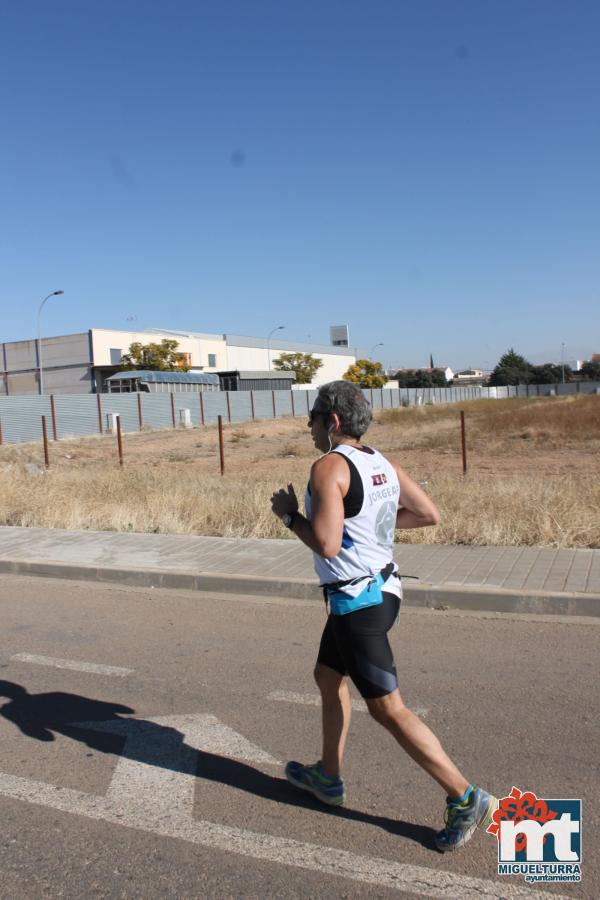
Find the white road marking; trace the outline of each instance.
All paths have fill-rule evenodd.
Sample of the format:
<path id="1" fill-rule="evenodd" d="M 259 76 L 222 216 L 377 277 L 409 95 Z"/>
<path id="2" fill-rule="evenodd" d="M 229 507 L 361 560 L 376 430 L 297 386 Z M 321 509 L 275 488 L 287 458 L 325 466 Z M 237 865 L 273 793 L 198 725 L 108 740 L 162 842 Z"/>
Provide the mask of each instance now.
<path id="1" fill-rule="evenodd" d="M 208 752 L 231 758 L 258 762 L 277 766 L 283 764 L 261 748 L 252 743 L 228 726 L 220 722 L 215 716 L 208 714 L 186 717 L 194 722 L 194 728 L 189 729 L 188 734 L 191 745 L 197 750 Z"/>
<path id="2" fill-rule="evenodd" d="M 300 693 L 284 691 L 273 691 L 267 696 L 267 700 L 279 701 L 321 707 L 321 698 L 319 694 Z M 367 708 L 366 703 L 360 699 L 351 698 L 351 706 L 354 711 L 367 712 Z"/>
<path id="3" fill-rule="evenodd" d="M 191 821 L 196 781 L 197 751 L 203 751 L 224 757 L 247 760 L 272 765 L 282 765 L 279 761 L 210 714 L 196 714 L 153 718 L 143 720 L 131 719 L 72 723 L 75 727 L 123 735 L 127 739 L 106 796 L 107 800 L 119 803 L 123 800 L 136 807 L 167 813 L 173 809 Z"/>
<path id="4" fill-rule="evenodd" d="M 12 655 L 11 660 L 64 669 L 123 677 L 133 673 L 133 669 L 110 666 L 43 656 L 33 655 L 25 653 Z"/>
<path id="5" fill-rule="evenodd" d="M 167 810 L 159 806 L 141 807 L 125 798 L 102 797 L 0 773 L 0 794 L 6 796 L 68 813 L 80 815 L 150 833 L 178 839 L 251 858 L 332 875 L 430 898 L 473 900 L 500 900 L 504 898 L 526 898 L 530 900 L 568 900 L 563 896 L 541 892 L 509 882 L 498 882 L 459 875 L 447 871 L 399 863 L 387 859 L 367 857 L 345 851 L 249 831 L 206 821 L 192 820 L 173 807 Z"/>
<path id="6" fill-rule="evenodd" d="M 267 697 L 268 700 L 273 700 L 315 706 L 320 707 L 322 702 L 319 694 L 298 693 L 283 691 L 273 691 Z M 364 700 L 351 698 L 351 707 L 354 711 L 363 712 L 369 711 Z M 411 707 L 412 711 L 421 718 L 425 718 L 428 713 L 428 709 L 423 707 Z"/>

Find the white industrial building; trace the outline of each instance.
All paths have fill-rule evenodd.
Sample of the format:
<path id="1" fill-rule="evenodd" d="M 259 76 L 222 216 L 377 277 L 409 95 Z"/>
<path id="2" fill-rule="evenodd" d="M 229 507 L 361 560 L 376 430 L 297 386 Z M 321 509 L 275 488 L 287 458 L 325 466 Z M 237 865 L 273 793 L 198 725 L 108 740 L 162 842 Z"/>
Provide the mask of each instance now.
<path id="1" fill-rule="evenodd" d="M 40 361 L 43 368 L 43 392 L 62 394 L 105 392 L 106 379 L 118 371 L 122 355 L 128 352 L 132 342 L 146 344 L 167 339 L 177 339 L 179 352 L 185 354 L 186 363 L 194 370 L 210 373 L 241 371 L 267 372 L 274 369 L 273 361 L 282 353 L 309 353 L 324 362 L 316 377 L 316 382 L 323 383 L 340 378 L 356 359 L 347 346 L 314 344 L 286 339 L 281 340 L 225 334 L 212 334 L 152 329 L 141 331 L 130 331 L 93 328 L 85 332 L 53 337 L 43 337 L 40 349 L 37 340 L 0 343 L 0 395 L 40 394 Z"/>

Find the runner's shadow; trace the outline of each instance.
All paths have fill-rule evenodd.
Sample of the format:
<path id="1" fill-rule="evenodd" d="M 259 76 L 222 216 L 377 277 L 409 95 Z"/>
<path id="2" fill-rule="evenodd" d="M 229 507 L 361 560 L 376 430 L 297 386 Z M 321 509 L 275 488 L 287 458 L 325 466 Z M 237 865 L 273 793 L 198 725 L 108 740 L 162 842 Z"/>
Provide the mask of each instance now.
<path id="1" fill-rule="evenodd" d="M 0 715 L 17 726 L 22 733 L 37 740 L 48 743 L 55 741 L 55 733 L 62 734 L 84 743 L 100 752 L 118 752 L 124 740 L 117 734 L 102 733 L 75 727 L 73 723 L 82 722 L 109 722 L 122 723 L 128 720 L 121 715 L 135 713 L 133 709 L 124 705 L 92 699 L 72 693 L 54 692 L 31 694 L 22 685 L 0 679 L 0 697 L 8 697 L 10 702 L 0 706 Z"/>
<path id="2" fill-rule="evenodd" d="M 405 821 L 372 814 L 346 807 L 327 807 L 309 794 L 296 789 L 284 778 L 270 775 L 240 761 L 198 750 L 198 777 L 205 780 L 221 783 L 264 799 L 285 804 L 314 810 L 340 818 L 369 824 L 383 829 L 394 835 L 412 840 L 425 848 L 437 851 L 434 841 L 435 830 L 427 826 L 422 826 Z"/>
<path id="3" fill-rule="evenodd" d="M 435 849 L 434 839 L 435 831 L 431 828 L 343 807 L 326 807 L 311 796 L 295 789 L 283 778 L 267 774 L 241 761 L 191 747 L 185 743 L 184 735 L 176 729 L 158 723 L 128 717 L 136 711 L 124 705 L 92 699 L 72 693 L 54 692 L 29 694 L 23 686 L 0 679 L 0 696 L 10 700 L 0 707 L 0 715 L 18 727 L 25 736 L 44 742 L 53 742 L 59 733 L 100 752 L 120 756 L 150 765 L 197 775 L 201 779 L 229 786 L 269 801 L 315 810 L 341 818 L 369 824 L 418 843 L 428 849 Z M 134 723 L 141 740 L 126 741 L 125 737 Z M 102 723 L 102 731 L 95 731 L 93 723 Z"/>

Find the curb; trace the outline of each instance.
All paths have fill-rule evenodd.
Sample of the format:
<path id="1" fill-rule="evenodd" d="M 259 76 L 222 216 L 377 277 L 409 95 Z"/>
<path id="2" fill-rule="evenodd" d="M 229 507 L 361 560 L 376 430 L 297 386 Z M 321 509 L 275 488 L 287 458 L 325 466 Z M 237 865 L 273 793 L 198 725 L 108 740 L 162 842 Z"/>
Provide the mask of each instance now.
<path id="1" fill-rule="evenodd" d="M 202 573 L 86 566 L 73 564 L 0 559 L 0 573 L 121 584 L 132 586 L 265 596 L 293 599 L 322 601 L 322 592 L 314 582 L 301 579 L 277 579 L 254 576 L 242 576 L 223 573 Z M 403 588 L 403 601 L 406 606 L 511 613 L 600 617 L 600 594 L 555 592 L 517 591 L 491 587 L 415 585 L 404 583 Z"/>

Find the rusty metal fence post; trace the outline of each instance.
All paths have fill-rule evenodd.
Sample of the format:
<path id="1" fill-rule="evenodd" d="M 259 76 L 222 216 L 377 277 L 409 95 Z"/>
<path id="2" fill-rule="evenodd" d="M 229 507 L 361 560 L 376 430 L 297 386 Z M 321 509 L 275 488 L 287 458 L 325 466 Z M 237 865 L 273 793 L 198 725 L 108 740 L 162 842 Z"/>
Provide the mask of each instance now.
<path id="1" fill-rule="evenodd" d="M 143 420 L 141 392 L 137 392 L 138 417 L 139 423 L 139 430 L 141 431 L 143 427 Z"/>
<path id="2" fill-rule="evenodd" d="M 53 433 L 53 439 L 55 442 L 58 440 L 57 433 L 57 426 L 56 419 L 55 404 L 54 395 L 50 394 L 51 412 Z"/>
<path id="3" fill-rule="evenodd" d="M 123 448 L 121 426 L 121 419 L 120 415 L 116 415 L 117 433 L 117 439 L 119 460 L 119 464 L 123 467 Z"/>
<path id="4" fill-rule="evenodd" d="M 45 467 L 48 468 L 50 467 L 49 454 L 48 441 L 46 421 L 46 416 L 41 416 L 42 425 L 43 443 Z"/>
<path id="5" fill-rule="evenodd" d="M 171 407 L 172 421 L 172 425 L 175 430 L 176 427 L 176 419 L 175 406 L 174 393 L 172 392 L 170 393 Z"/>
<path id="6" fill-rule="evenodd" d="M 95 396 L 97 396 L 98 419 L 99 425 L 99 433 L 102 434 L 103 432 L 102 414 L 101 397 L 100 392 Z"/>
<path id="7" fill-rule="evenodd" d="M 220 471 L 222 477 L 225 471 L 224 448 L 223 427 L 223 423 L 222 416 L 218 414 L 218 429 L 219 443 L 220 465 Z"/>
<path id="8" fill-rule="evenodd" d="M 467 475 L 467 454 L 466 445 L 465 422 L 465 416 L 464 411 L 460 411 L 461 433 L 462 457 L 462 461 L 463 475 Z"/>

